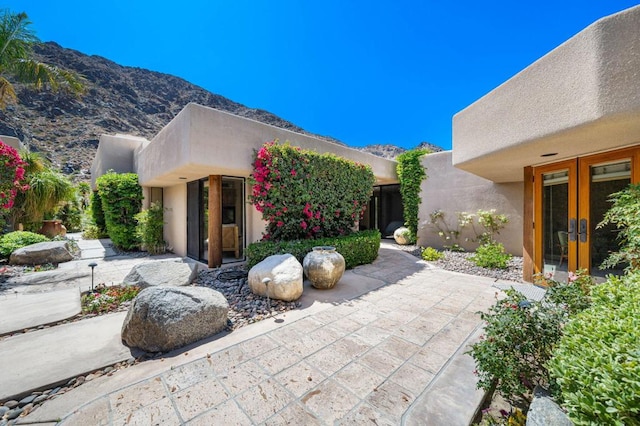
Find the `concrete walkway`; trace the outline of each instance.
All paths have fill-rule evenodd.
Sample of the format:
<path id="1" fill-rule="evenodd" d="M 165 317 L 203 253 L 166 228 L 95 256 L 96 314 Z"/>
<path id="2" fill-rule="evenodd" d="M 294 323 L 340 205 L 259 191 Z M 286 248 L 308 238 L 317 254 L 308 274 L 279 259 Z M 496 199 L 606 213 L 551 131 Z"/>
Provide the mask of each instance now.
<path id="1" fill-rule="evenodd" d="M 494 280 L 435 269 L 403 252 L 384 246 L 376 262 L 350 270 L 335 289 L 323 292 L 305 288 L 303 308 L 207 340 L 167 355 L 162 359 L 147 361 L 117 372 L 111 377 L 101 376 L 47 402 L 21 421 L 54 424 L 60 418 L 65 425 L 88 424 L 104 425 L 127 424 L 351 424 L 355 423 L 398 424 L 468 424 L 484 394 L 475 389 L 474 362 L 465 352 L 467 344 L 477 336 L 481 322 L 475 312 L 494 304 Z"/>

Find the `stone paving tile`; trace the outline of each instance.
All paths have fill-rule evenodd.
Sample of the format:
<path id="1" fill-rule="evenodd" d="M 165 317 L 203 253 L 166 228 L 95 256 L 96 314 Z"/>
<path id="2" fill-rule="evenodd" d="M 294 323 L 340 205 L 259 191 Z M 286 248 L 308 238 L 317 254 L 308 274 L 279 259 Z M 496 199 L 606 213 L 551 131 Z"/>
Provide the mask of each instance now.
<path id="1" fill-rule="evenodd" d="M 322 323 L 326 325 L 332 323 L 338 319 L 331 309 L 317 313 L 313 315 L 314 320 L 315 320 Z"/>
<path id="2" fill-rule="evenodd" d="M 323 348 L 327 345 L 321 340 L 317 340 L 312 337 L 312 334 L 299 335 L 298 339 L 293 339 L 285 345 L 288 349 L 296 354 L 301 357 L 305 357 L 315 353 L 319 350 Z"/>
<path id="3" fill-rule="evenodd" d="M 420 395 L 433 379 L 436 375 L 429 371 L 425 370 L 410 363 L 406 363 L 397 370 L 390 378 L 391 381 L 403 387 L 411 392 L 416 396 Z"/>
<path id="4" fill-rule="evenodd" d="M 375 326 L 389 332 L 389 334 L 393 333 L 396 329 L 404 324 L 404 321 L 398 320 L 394 318 L 390 318 L 386 316 L 384 316 L 375 322 Z"/>
<path id="5" fill-rule="evenodd" d="M 447 361 L 448 357 L 434 351 L 430 347 L 426 347 L 417 353 L 410 359 L 410 363 L 415 365 L 434 374 L 438 372 L 444 365 Z"/>
<path id="6" fill-rule="evenodd" d="M 300 397 L 318 385 L 326 379 L 326 375 L 305 361 L 303 361 L 286 369 L 274 377 L 278 382 L 296 397 Z"/>
<path id="7" fill-rule="evenodd" d="M 303 425 L 323 425 L 324 423 L 314 414 L 308 411 L 298 402 L 294 402 L 265 422 L 265 426 L 294 425 L 294 426 Z"/>
<path id="8" fill-rule="evenodd" d="M 427 334 L 434 334 L 438 332 L 453 320 L 454 316 L 448 314 L 435 312 L 432 308 L 409 323 L 408 325 L 423 331 Z"/>
<path id="9" fill-rule="evenodd" d="M 109 416 L 110 407 L 109 406 L 109 401 L 107 397 L 103 397 L 96 401 L 91 403 L 79 409 L 74 412 L 73 420 L 76 424 L 83 425 L 105 426 L 110 425 Z"/>
<path id="10" fill-rule="evenodd" d="M 304 395 L 300 401 L 305 407 L 326 423 L 332 423 L 346 415 L 359 401 L 357 397 L 338 384 L 335 380 L 329 379 L 321 383 L 318 387 Z"/>
<path id="11" fill-rule="evenodd" d="M 190 426 L 202 426 L 221 425 L 230 426 L 251 424 L 251 420 L 239 407 L 234 400 L 228 400 L 222 404 L 200 415 L 187 423 Z"/>
<path id="12" fill-rule="evenodd" d="M 375 346 L 389 337 L 390 333 L 388 330 L 385 330 L 378 327 L 374 324 L 363 327 L 351 335 L 356 336 L 364 342 L 372 346 Z"/>
<path id="13" fill-rule="evenodd" d="M 394 335 L 409 342 L 413 343 L 417 345 L 422 346 L 432 337 L 434 333 L 428 332 L 412 326 L 411 327 L 411 323 L 400 326 L 394 333 Z"/>
<path id="14" fill-rule="evenodd" d="M 369 395 L 366 401 L 374 407 L 376 411 L 396 422 L 396 424 L 400 424 L 401 418 L 404 413 L 409 407 L 416 397 L 409 391 L 403 387 L 393 382 L 388 381 L 378 387 L 376 391 Z"/>
<path id="15" fill-rule="evenodd" d="M 337 423 L 337 425 L 344 426 L 371 424 L 379 426 L 396 426 L 398 423 L 384 416 L 379 410 L 367 403 L 363 402 L 357 406 Z"/>
<path id="16" fill-rule="evenodd" d="M 332 328 L 344 333 L 347 334 L 354 332 L 362 327 L 363 325 L 346 317 L 332 323 Z"/>
<path id="17" fill-rule="evenodd" d="M 256 385 L 269 377 L 267 373 L 259 365 L 252 361 L 247 361 L 229 370 L 226 374 L 218 376 L 218 378 L 228 392 L 230 392 L 232 396 L 240 393 L 251 387 Z"/>
<path id="18" fill-rule="evenodd" d="M 289 330 L 293 330 L 304 333 L 308 333 L 314 331 L 325 324 L 317 320 L 312 317 L 307 317 L 293 323 L 293 324 L 289 326 Z"/>
<path id="19" fill-rule="evenodd" d="M 356 322 L 362 325 L 366 325 L 378 319 L 381 316 L 377 312 L 372 309 L 361 309 L 346 317 L 348 319 Z"/>
<path id="20" fill-rule="evenodd" d="M 310 333 L 309 333 L 308 337 L 313 340 L 322 343 L 324 346 L 329 345 L 340 339 L 344 334 L 343 332 L 338 330 L 329 325 L 320 328 Z"/>
<path id="21" fill-rule="evenodd" d="M 306 359 L 308 363 L 314 366 L 326 375 L 331 376 L 352 360 L 350 358 L 346 358 L 347 354 L 337 351 L 336 342 L 315 353 Z"/>
<path id="22" fill-rule="evenodd" d="M 265 353 L 254 359 L 254 361 L 264 368 L 269 374 L 274 375 L 278 373 L 301 360 L 300 356 L 284 347 L 279 347 L 277 348 Z"/>
<path id="23" fill-rule="evenodd" d="M 171 393 L 190 387 L 200 382 L 211 378 L 215 376 L 215 373 L 211 367 L 212 362 L 210 358 L 204 358 L 193 362 L 170 370 L 162 374 L 163 379 Z"/>
<path id="24" fill-rule="evenodd" d="M 262 335 L 241 343 L 238 346 L 243 352 L 251 356 L 256 357 L 275 348 L 280 345 L 272 339 L 267 335 Z"/>
<path id="25" fill-rule="evenodd" d="M 364 340 L 360 338 L 356 335 L 349 335 L 335 342 L 333 345 L 329 345 L 335 348 L 336 352 L 344 356 L 349 360 L 355 359 L 366 352 L 373 347 Z"/>
<path id="26" fill-rule="evenodd" d="M 117 418 L 113 422 L 113 426 L 118 426 L 122 425 L 131 426 L 165 425 L 168 426 L 179 425 L 183 423 L 178 417 L 169 398 L 165 398 L 165 399 L 157 401 L 138 410 L 133 411 L 125 416 Z"/>
<path id="27" fill-rule="evenodd" d="M 109 401 L 113 414 L 113 418 L 123 417 L 135 412 L 141 408 L 162 399 L 168 400 L 164 385 L 159 376 L 151 380 L 145 381 L 113 393 L 109 395 Z"/>
<path id="28" fill-rule="evenodd" d="M 294 397 L 273 379 L 268 379 L 250 388 L 245 392 L 237 396 L 235 399 L 238 404 L 254 423 L 260 423 L 272 416 L 294 400 Z"/>
<path id="29" fill-rule="evenodd" d="M 453 332 L 445 328 L 445 329 L 431 338 L 423 348 L 426 350 L 437 353 L 447 358 L 451 357 L 458 349 L 465 337 L 459 337 L 457 332 Z"/>
<path id="30" fill-rule="evenodd" d="M 358 362 L 360 362 L 381 375 L 388 376 L 403 364 L 403 360 L 399 359 L 380 349 L 374 348 L 361 357 Z"/>
<path id="31" fill-rule="evenodd" d="M 366 366 L 357 362 L 352 362 L 336 373 L 332 378 L 351 391 L 357 396 L 362 399 L 366 397 L 369 393 L 373 392 L 375 388 L 385 381 L 385 377 L 373 371 L 373 370 Z"/>
<path id="32" fill-rule="evenodd" d="M 217 379 L 213 378 L 199 383 L 189 388 L 177 392 L 173 394 L 172 398 L 179 413 L 183 420 L 187 421 L 204 412 L 228 400 L 229 395 Z"/>
<path id="33" fill-rule="evenodd" d="M 246 360 L 252 358 L 243 352 L 238 346 L 235 346 L 212 354 L 207 358 L 210 362 L 211 368 L 217 373 L 223 373 L 227 371 Z"/>
<path id="34" fill-rule="evenodd" d="M 422 346 L 412 343 L 398 337 L 392 336 L 386 340 L 376 347 L 385 351 L 399 359 L 405 360 L 406 361 L 422 348 Z"/>

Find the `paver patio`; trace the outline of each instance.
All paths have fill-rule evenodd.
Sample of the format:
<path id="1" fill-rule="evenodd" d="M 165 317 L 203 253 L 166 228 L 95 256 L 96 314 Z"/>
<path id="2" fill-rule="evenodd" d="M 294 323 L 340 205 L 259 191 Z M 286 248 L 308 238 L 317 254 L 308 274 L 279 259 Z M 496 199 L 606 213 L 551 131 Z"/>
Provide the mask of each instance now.
<path id="1" fill-rule="evenodd" d="M 472 358 L 463 354 L 468 340 L 478 333 L 481 322 L 475 312 L 493 305 L 496 290 L 493 279 L 463 275 L 432 268 L 408 254 L 384 247 L 375 263 L 356 268 L 353 272 L 364 281 L 380 280 L 380 287 L 349 300 L 316 303 L 299 312 L 287 313 L 282 323 L 269 320 L 243 328 L 221 338 L 120 371 L 112 377 L 100 377 L 46 403 L 27 417 L 26 421 L 44 421 L 62 417 L 62 424 L 203 424 L 355 424 L 374 421 L 379 424 L 468 424 L 483 394 L 475 389 Z"/>

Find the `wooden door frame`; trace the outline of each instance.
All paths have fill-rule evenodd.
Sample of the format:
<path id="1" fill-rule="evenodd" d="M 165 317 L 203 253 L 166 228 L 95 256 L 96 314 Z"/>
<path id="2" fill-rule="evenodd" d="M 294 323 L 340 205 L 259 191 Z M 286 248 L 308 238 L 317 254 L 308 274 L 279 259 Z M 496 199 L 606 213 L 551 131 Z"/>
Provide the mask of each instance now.
<path id="1" fill-rule="evenodd" d="M 534 272 L 539 274 L 543 272 L 543 221 L 542 195 L 543 183 L 543 175 L 548 173 L 568 170 L 568 222 L 572 218 L 577 218 L 578 209 L 577 202 L 578 189 L 577 186 L 577 180 L 578 164 L 577 159 L 572 159 L 533 168 L 534 184 L 534 249 Z M 577 241 L 569 241 L 568 258 L 568 270 L 575 270 L 577 261 Z"/>
<path id="2" fill-rule="evenodd" d="M 591 272 L 591 216 L 590 212 L 591 180 L 591 172 L 590 168 L 594 166 L 620 162 L 625 160 L 629 160 L 631 164 L 631 174 L 630 179 L 631 183 L 636 183 L 640 181 L 640 147 L 633 147 L 624 149 L 586 156 L 578 158 L 578 186 L 579 190 L 578 197 L 578 220 L 586 219 L 587 223 L 587 237 L 585 242 L 579 244 L 578 257 L 578 267 Z"/>

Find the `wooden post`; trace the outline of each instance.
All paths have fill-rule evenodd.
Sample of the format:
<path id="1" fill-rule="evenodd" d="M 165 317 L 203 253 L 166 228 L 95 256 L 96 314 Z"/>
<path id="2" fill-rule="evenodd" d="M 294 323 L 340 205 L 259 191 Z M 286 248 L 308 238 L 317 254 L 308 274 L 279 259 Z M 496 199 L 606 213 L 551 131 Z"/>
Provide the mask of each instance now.
<path id="1" fill-rule="evenodd" d="M 222 179 L 220 175 L 209 175 L 209 182 L 208 209 L 209 214 L 208 223 L 208 237 L 209 241 L 208 248 L 208 264 L 209 268 L 214 268 L 222 265 L 222 249 L 223 245 L 222 240 Z"/>
<path id="2" fill-rule="evenodd" d="M 533 168 L 529 166 L 524 168 L 524 194 L 523 217 L 523 280 L 529 282 L 533 282 L 534 263 L 534 180 Z M 541 224 L 535 224 L 537 226 L 541 226 Z"/>

